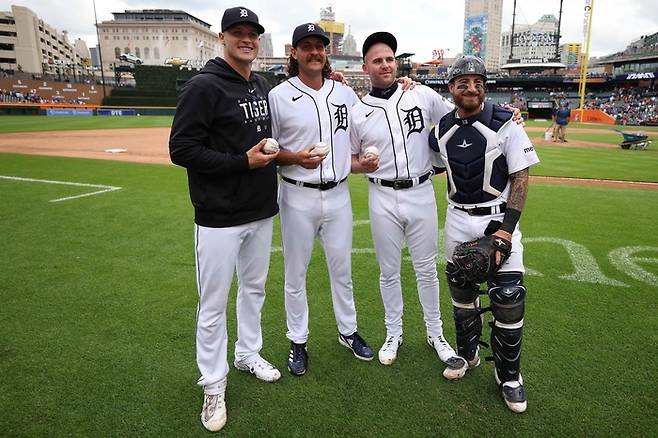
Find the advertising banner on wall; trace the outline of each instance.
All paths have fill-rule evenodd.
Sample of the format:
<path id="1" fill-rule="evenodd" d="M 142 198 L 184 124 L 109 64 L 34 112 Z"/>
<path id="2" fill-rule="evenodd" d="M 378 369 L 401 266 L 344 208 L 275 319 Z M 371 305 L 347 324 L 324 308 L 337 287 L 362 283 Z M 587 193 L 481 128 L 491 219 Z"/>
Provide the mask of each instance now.
<path id="1" fill-rule="evenodd" d="M 481 15 L 479 16 L 473 16 L 465 18 L 464 29 L 464 46 L 463 51 L 464 55 L 473 55 L 485 60 L 487 29 L 487 15 Z"/>

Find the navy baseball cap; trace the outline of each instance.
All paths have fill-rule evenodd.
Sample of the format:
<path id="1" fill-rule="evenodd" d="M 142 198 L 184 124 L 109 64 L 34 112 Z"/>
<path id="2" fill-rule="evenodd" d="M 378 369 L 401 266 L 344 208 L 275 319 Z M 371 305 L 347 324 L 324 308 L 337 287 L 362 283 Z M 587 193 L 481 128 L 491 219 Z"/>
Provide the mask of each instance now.
<path id="1" fill-rule="evenodd" d="M 323 29 L 318 25 L 314 23 L 306 23 L 296 27 L 293 33 L 292 44 L 295 48 L 299 42 L 303 39 L 307 37 L 314 36 L 318 37 L 324 42 L 325 46 L 329 44 L 330 40 L 327 36 Z"/>
<path id="2" fill-rule="evenodd" d="M 263 34 L 265 30 L 263 26 L 259 24 L 258 16 L 252 11 L 245 7 L 240 6 L 226 9 L 222 18 L 221 25 L 221 31 L 224 32 L 231 27 L 237 24 L 245 23 L 254 25 L 257 29 L 259 34 Z"/>
<path id="3" fill-rule="evenodd" d="M 374 45 L 378 43 L 383 43 L 387 45 L 392 49 L 393 53 L 395 53 L 397 49 L 397 41 L 395 37 L 390 33 L 386 32 L 375 32 L 366 38 L 363 44 L 362 53 L 364 60 L 369 49 Z"/>

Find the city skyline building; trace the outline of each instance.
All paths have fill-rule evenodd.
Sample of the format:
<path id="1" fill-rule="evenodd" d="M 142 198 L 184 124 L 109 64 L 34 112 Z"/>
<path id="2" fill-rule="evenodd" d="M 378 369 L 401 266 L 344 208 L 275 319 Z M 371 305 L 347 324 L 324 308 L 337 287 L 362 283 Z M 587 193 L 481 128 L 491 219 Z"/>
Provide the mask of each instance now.
<path id="1" fill-rule="evenodd" d="M 502 15 L 503 0 L 465 0 L 464 24 L 463 55 L 474 55 L 482 58 L 488 71 L 498 71 L 500 66 L 500 62 Z"/>
<path id="2" fill-rule="evenodd" d="M 328 53 L 340 55 L 343 54 L 343 39 L 345 28 L 345 24 L 335 20 L 335 13 L 331 5 L 327 7 L 321 9 L 320 18 L 319 22 L 315 23 L 320 25 L 330 39 L 330 43 L 328 47 Z"/>
<path id="3" fill-rule="evenodd" d="M 90 64 L 90 54 L 85 42 L 79 39 L 71 43 L 65 30 L 60 31 L 39 18 L 37 14 L 27 7 L 12 5 L 10 11 L 0 11 L 0 68 L 4 70 L 24 72 L 38 75 L 47 74 L 74 77 L 88 73 L 88 68 Z"/>
<path id="4" fill-rule="evenodd" d="M 521 24 L 516 24 L 514 31 L 514 45 L 512 57 L 513 60 L 519 60 L 522 64 L 535 63 L 560 62 L 555 53 L 558 24 L 557 18 L 552 14 L 545 14 L 535 23 L 529 25 Z M 511 30 L 502 33 L 500 59 L 501 64 L 506 64 L 510 58 L 510 52 L 512 41 L 512 34 Z"/>

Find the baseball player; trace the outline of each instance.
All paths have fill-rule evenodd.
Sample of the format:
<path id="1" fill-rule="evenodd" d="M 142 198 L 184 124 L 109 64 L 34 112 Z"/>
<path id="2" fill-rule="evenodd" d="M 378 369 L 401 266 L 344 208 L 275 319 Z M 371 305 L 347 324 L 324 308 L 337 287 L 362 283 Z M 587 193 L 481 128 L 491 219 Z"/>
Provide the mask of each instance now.
<path id="1" fill-rule="evenodd" d="M 273 217 L 278 211 L 275 159 L 278 154 L 265 154 L 262 149 L 271 130 L 267 94 L 270 88 L 266 80 L 251 73 L 251 63 L 258 53 L 259 37 L 264 31 L 255 13 L 245 7 L 234 7 L 224 11 L 219 38 L 225 49 L 225 57 L 210 60 L 199 74 L 187 81 L 180 93 L 169 144 L 172 162 L 187 169 L 190 195 L 195 212 L 195 236 L 196 278 L 199 296 L 196 336 L 197 363 L 201 374 L 198 384 L 205 389 L 201 420 L 205 428 L 216 432 L 225 425 L 227 418 L 224 396 L 228 371 L 226 309 L 233 273 L 237 268 L 237 336 L 234 365 L 237 369 L 253 373 L 260 380 L 274 382 L 280 378 L 280 372 L 258 354 L 262 348 L 261 311 L 265 297 L 264 288 L 268 270 L 271 245 Z"/>
<path id="2" fill-rule="evenodd" d="M 349 135 L 349 113 L 358 100 L 353 90 L 339 82 L 329 79 L 330 68 L 325 47 L 331 42 L 319 25 L 305 22 L 294 30 L 289 65 L 289 79 L 275 87 L 269 94 L 272 122 L 272 134 L 281 147 L 277 160 L 281 181 L 279 200 L 285 274 L 285 303 L 287 323 L 287 336 L 291 343 L 287 367 L 293 375 L 302 376 L 309 366 L 307 349 L 309 312 L 307 300 L 306 275 L 315 240 L 319 239 L 325 253 L 329 275 L 333 307 L 339 334 L 338 339 L 340 344 L 350 349 L 357 358 L 368 361 L 375 355 L 358 333 L 351 274 L 352 212 L 350 196 L 346 180 L 350 171 L 351 159 Z"/>
<path id="3" fill-rule="evenodd" d="M 423 309 L 428 344 L 435 349 L 442 361 L 450 363 L 456 355 L 452 348 L 444 338 L 439 303 L 439 284 L 436 265 L 438 238 L 438 222 L 435 195 L 430 179 L 432 172 L 427 136 L 431 127 L 454 107 L 429 87 L 419 86 L 404 92 L 395 81 L 396 71 L 395 53 L 397 46 L 396 38 L 388 32 L 378 32 L 369 36 L 363 44 L 364 70 L 370 77 L 372 89 L 352 111 L 351 128 L 352 154 L 352 171 L 366 173 L 369 180 L 369 215 L 376 254 L 380 269 L 380 289 L 385 311 L 386 338 L 378 354 L 379 361 L 386 366 L 396 361 L 398 349 L 403 341 L 403 302 L 400 276 L 402 244 L 406 240 L 415 270 L 418 295 Z M 379 154 L 363 154 L 364 149 L 375 146 Z"/>
<path id="4" fill-rule="evenodd" d="M 525 203 L 528 187 L 528 168 L 540 161 L 524 129 L 512 122 L 512 112 L 485 102 L 486 69 L 482 60 L 473 56 L 464 56 L 454 63 L 448 74 L 449 88 L 457 108 L 442 118 L 438 127 L 432 131 L 430 141 L 435 166 L 446 169 L 448 185 L 448 205 L 445 230 L 446 273 L 452 298 L 459 360 L 449 365 L 444 372 L 446 379 L 459 379 L 470 369 L 479 365 L 479 341 L 482 329 L 481 309 L 479 299 L 479 284 L 466 280 L 463 270 L 455 263 L 453 253 L 457 245 L 488 235 L 495 235 L 494 241 L 508 249 L 511 243 L 511 253 L 505 262 L 501 252 L 496 252 L 496 265 L 501 267 L 488 282 L 488 290 L 493 316 L 491 342 L 495 363 L 495 380 L 500 385 L 505 403 L 514 412 L 525 412 L 527 404 L 520 368 L 521 342 L 526 291 L 523 281 L 523 249 L 518 222 Z"/>

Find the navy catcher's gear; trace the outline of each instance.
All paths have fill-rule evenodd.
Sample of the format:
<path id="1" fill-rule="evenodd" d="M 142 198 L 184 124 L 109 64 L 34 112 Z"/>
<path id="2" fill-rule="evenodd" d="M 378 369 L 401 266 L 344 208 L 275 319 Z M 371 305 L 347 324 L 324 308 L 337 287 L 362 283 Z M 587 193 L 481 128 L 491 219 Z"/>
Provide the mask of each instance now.
<path id="1" fill-rule="evenodd" d="M 482 322 L 479 298 L 479 286 L 474 283 L 466 284 L 463 280 L 463 276 L 459 273 L 459 268 L 449 261 L 445 269 L 452 300 L 454 317 L 456 330 L 457 354 L 461 357 L 470 362 L 474 360 L 477 354 L 482 330 Z"/>
<path id="2" fill-rule="evenodd" d="M 465 75 L 480 75 L 486 83 L 487 77 L 486 68 L 484 62 L 479 57 L 471 55 L 465 55 L 454 62 L 448 73 L 448 83 L 452 82 L 456 78 Z"/>
<path id="3" fill-rule="evenodd" d="M 504 190 L 508 182 L 509 176 L 506 156 L 499 150 L 497 132 L 512 119 L 513 113 L 490 103 L 485 103 L 483 111 L 472 117 L 463 119 L 457 118 L 455 110 L 444 116 L 439 124 L 437 143 L 430 142 L 430 147 L 439 150 L 443 163 L 448 172 L 448 196 L 454 202 L 465 205 L 482 204 L 498 198 Z"/>
<path id="4" fill-rule="evenodd" d="M 523 274 L 518 272 L 497 273 L 488 290 L 494 319 L 491 323 L 492 330 L 491 337 L 491 347 L 493 352 L 497 376 L 501 383 L 519 380 L 520 372 L 520 360 L 525 298 L 526 290 L 523 284 Z"/>
<path id="5" fill-rule="evenodd" d="M 472 241 L 463 243 L 457 246 L 454 251 L 452 259 L 454 265 L 458 268 L 458 272 L 454 273 L 456 278 L 459 274 L 464 278 L 463 283 L 479 284 L 491 278 L 508 258 L 511 253 L 512 245 L 510 241 L 498 236 L 488 235 Z M 502 253 L 500 263 L 496 264 L 496 252 Z"/>

